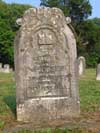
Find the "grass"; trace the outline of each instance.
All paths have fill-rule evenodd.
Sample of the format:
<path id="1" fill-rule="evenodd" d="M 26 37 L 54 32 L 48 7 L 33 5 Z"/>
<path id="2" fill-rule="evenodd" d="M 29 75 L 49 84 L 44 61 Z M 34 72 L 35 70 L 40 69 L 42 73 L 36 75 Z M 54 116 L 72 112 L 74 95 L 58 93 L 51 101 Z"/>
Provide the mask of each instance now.
<path id="1" fill-rule="evenodd" d="M 16 125 L 16 123 L 19 124 L 16 121 L 16 108 L 15 91 L 15 84 L 13 80 L 13 73 L 8 74 L 0 73 L 0 127 L 1 131 L 7 124 L 9 128 L 9 125 Z M 79 84 L 79 88 L 81 105 L 81 111 L 82 113 L 86 112 L 91 113 L 91 112 L 95 112 L 99 111 L 100 113 L 100 81 L 96 81 L 95 69 L 87 69 L 84 75 L 80 77 Z M 23 129 L 18 131 L 17 133 L 51 133 L 84 133 L 82 129 L 78 128 L 70 129 L 65 128 L 61 129 L 57 128 L 53 130 L 51 129 L 42 130 L 42 129 L 37 131 L 25 130 Z"/>
<path id="2" fill-rule="evenodd" d="M 12 73 L 8 74 L 2 73 L 0 73 L 0 129 L 2 129 L 5 125 L 5 124 L 10 122 L 10 121 L 14 119 L 15 109 L 16 109 L 15 94 L 15 84 L 12 79 L 13 75 Z"/>
<path id="3" fill-rule="evenodd" d="M 100 81 L 96 81 L 96 77 L 95 70 L 93 69 L 87 69 L 84 75 L 80 78 L 79 85 L 80 96 L 81 108 L 82 111 L 86 111 L 90 112 L 97 111 L 100 109 Z"/>
<path id="4" fill-rule="evenodd" d="M 27 130 L 21 130 L 17 133 L 83 133 L 83 130 L 81 129 L 75 128 L 74 130 L 70 129 L 62 128 L 64 129 L 47 129 L 45 130 L 43 129 L 35 131 Z"/>

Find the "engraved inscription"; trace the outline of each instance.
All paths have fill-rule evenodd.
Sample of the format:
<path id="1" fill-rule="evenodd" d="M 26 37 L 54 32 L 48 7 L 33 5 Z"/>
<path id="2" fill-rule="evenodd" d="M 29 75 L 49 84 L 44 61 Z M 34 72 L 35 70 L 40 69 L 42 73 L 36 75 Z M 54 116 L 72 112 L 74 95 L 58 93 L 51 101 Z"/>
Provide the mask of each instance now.
<path id="1" fill-rule="evenodd" d="M 63 53 L 65 54 L 61 48 L 61 47 L 57 38 L 56 37 L 55 33 L 51 30 L 47 29 L 40 29 L 42 30 L 38 30 L 35 34 L 33 39 L 32 37 L 32 48 L 28 49 L 25 55 L 27 57 L 23 58 L 25 59 L 25 65 L 27 64 L 31 64 L 31 66 L 27 65 L 25 71 L 26 75 L 25 77 L 26 97 L 30 98 L 39 97 L 50 97 L 57 96 L 55 97 L 62 96 L 71 96 L 70 90 L 71 86 L 70 80 L 71 76 L 69 69 L 69 66 L 67 66 L 69 63 L 69 59 L 67 55 L 64 62 L 63 59 L 62 55 L 59 55 Z M 38 40 L 36 41 L 34 43 L 34 40 Z M 57 46 L 58 44 L 59 46 L 59 47 Z M 35 51 L 35 55 L 34 53 Z"/>
<path id="2" fill-rule="evenodd" d="M 59 62 L 59 55 L 55 54 L 58 52 L 56 46 L 57 40 L 54 33 L 52 33 L 52 31 L 46 29 L 42 29 L 36 33 L 37 40 L 36 45 L 38 48 L 38 49 L 37 53 L 35 57 L 33 55 L 32 58 L 33 62 L 33 66 L 30 70 L 32 74 L 28 77 L 27 96 L 28 97 L 36 97 L 41 96 L 39 97 L 48 96 L 68 96 L 70 92 L 70 85 L 69 81 L 71 74 L 70 76 L 69 71 L 67 74 L 67 69 L 66 64 L 61 64 L 57 63 L 57 59 Z M 66 60 L 68 60 L 67 58 Z M 34 72 L 36 73 L 33 73 Z"/>

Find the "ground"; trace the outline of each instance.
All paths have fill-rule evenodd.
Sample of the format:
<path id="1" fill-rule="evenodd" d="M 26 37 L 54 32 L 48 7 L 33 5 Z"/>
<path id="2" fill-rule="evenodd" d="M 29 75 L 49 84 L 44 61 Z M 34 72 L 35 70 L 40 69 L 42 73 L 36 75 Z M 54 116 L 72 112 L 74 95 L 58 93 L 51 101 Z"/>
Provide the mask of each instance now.
<path id="1" fill-rule="evenodd" d="M 17 122 L 16 119 L 16 106 L 15 91 L 14 74 L 12 73 L 8 74 L 0 73 L 0 133 L 100 133 L 100 81 L 96 81 L 96 70 L 94 69 L 87 69 L 83 76 L 80 77 L 79 82 L 79 86 L 80 100 L 81 104 L 80 105 L 81 109 L 81 113 L 79 117 L 75 119 L 74 120 L 73 118 L 71 123 L 60 123 L 62 128 L 57 128 L 59 127 L 53 128 L 41 129 L 37 130 L 33 129 L 33 127 L 32 126 L 30 130 L 29 128 L 31 127 L 29 125 L 22 123 Z"/>

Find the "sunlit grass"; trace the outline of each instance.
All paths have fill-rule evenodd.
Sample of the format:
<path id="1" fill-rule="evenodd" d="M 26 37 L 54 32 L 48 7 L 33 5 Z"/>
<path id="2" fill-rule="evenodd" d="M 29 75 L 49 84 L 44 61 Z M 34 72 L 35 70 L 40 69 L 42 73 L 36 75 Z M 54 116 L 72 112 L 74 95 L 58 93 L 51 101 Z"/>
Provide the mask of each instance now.
<path id="1" fill-rule="evenodd" d="M 16 121 L 16 107 L 15 88 L 15 84 L 13 80 L 13 73 L 8 74 L 0 73 L 0 129 L 3 129 L 6 124 L 13 123 Z M 96 73 L 95 69 L 87 69 L 83 76 L 81 76 L 79 82 L 79 87 L 80 97 L 81 105 L 80 103 L 81 111 L 82 113 L 87 112 L 91 112 L 100 111 L 100 81 L 96 81 Z M 39 131 L 27 130 L 23 129 L 18 131 L 18 133 L 84 133 L 82 129 L 78 128 L 70 129 L 65 128 L 61 129 L 57 128 L 56 129 L 52 130 L 54 129 L 38 130 Z"/>
<path id="2" fill-rule="evenodd" d="M 96 81 L 96 74 L 95 69 L 87 69 L 85 73 L 81 78 L 79 82 L 80 99 L 81 103 L 81 110 L 84 111 L 96 111 L 100 109 L 100 81 Z"/>

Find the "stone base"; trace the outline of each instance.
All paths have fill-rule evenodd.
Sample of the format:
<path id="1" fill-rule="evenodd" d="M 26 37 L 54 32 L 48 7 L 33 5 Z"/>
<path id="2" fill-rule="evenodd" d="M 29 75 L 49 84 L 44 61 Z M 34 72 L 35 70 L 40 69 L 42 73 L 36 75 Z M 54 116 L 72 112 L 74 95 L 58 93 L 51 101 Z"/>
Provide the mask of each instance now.
<path id="1" fill-rule="evenodd" d="M 75 117 L 79 115 L 80 111 L 79 105 L 79 101 L 75 101 L 71 98 L 65 97 L 47 97 L 43 98 L 38 98 L 26 100 L 23 104 L 19 104 L 17 107 L 17 120 L 19 121 L 28 122 L 32 122 L 36 124 L 41 124 L 41 123 L 50 121 L 55 120 L 59 120 L 66 119 L 70 117 Z"/>

